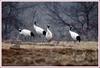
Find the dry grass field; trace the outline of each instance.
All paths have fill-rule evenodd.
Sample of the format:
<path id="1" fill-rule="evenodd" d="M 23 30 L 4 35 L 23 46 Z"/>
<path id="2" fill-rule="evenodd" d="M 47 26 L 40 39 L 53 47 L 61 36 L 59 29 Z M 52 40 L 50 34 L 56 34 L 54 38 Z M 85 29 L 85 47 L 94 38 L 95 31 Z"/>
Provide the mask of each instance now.
<path id="1" fill-rule="evenodd" d="M 88 65 L 94 66 L 98 65 L 98 44 L 97 42 L 93 42 L 93 41 L 76 43 L 72 42 L 59 42 L 59 44 L 55 44 L 57 43 L 54 41 L 53 42 L 47 43 L 36 43 L 28 42 L 24 43 L 26 42 L 21 42 L 20 44 L 20 48 L 18 47 L 15 48 L 14 46 L 18 46 L 19 44 L 15 45 L 10 43 L 4 42 L 2 44 L 2 65 L 5 66 L 20 66 L 18 65 L 25 66 L 35 66 L 40 65 L 38 66 L 42 65 L 51 66 L 51 65 L 56 66 L 72 66 L 70 65 L 74 66 L 78 66 L 82 65 L 83 66 L 87 66 L 85 65 L 90 66 Z"/>

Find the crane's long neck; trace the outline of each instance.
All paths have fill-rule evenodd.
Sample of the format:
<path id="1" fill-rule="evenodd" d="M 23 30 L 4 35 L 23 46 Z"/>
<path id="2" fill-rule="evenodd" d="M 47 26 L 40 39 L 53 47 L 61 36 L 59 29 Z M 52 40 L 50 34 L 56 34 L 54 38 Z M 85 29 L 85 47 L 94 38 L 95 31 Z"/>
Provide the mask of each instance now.
<path id="1" fill-rule="evenodd" d="M 47 32 L 52 32 L 48 29 L 50 28 L 47 28 Z"/>
<path id="2" fill-rule="evenodd" d="M 72 27 L 70 27 L 70 30 L 72 30 Z"/>
<path id="3" fill-rule="evenodd" d="M 50 28 L 47 28 L 47 32 L 49 29 Z"/>
<path id="4" fill-rule="evenodd" d="M 37 29 L 38 27 L 38 26 L 34 24 L 34 28 Z"/>
<path id="5" fill-rule="evenodd" d="M 35 23 L 34 26 L 35 27 L 36 27 Z"/>
<path id="6" fill-rule="evenodd" d="M 33 23 L 36 25 L 36 22 Z"/>

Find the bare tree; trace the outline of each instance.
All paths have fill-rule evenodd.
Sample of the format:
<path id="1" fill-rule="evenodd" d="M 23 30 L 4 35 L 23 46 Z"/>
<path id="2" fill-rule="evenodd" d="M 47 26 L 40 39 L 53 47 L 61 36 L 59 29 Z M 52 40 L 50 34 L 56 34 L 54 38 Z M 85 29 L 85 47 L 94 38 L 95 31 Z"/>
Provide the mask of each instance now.
<path id="1" fill-rule="evenodd" d="M 9 36 L 10 32 L 14 29 L 13 28 L 17 29 L 19 26 L 19 25 L 23 25 L 22 24 L 21 22 L 17 20 L 16 15 L 17 17 L 17 10 L 15 6 L 16 5 L 11 4 L 13 3 L 8 3 L 4 2 L 2 8 L 3 8 L 2 12 L 3 11 L 2 19 L 3 23 L 3 28 L 2 26 L 3 30 L 2 34 L 3 32 L 3 38 L 4 36 L 6 40 L 8 36 L 9 38 L 8 34 Z M 7 10 L 7 11 L 6 12 L 6 10 Z"/>
<path id="2" fill-rule="evenodd" d="M 93 10 L 98 10 L 97 7 L 98 4 L 96 2 L 82 2 L 82 3 L 79 3 L 82 9 L 81 11 L 82 12 L 84 13 L 84 21 L 86 23 L 87 26 L 85 31 L 87 35 L 90 35 L 90 33 L 89 32 L 90 30 L 93 30 L 93 27 L 91 26 L 94 25 L 92 22 L 93 16 L 95 19 L 99 19 L 97 18 L 98 16 L 97 14 L 98 12 L 97 11 L 94 11 L 95 12 L 95 16 L 92 13 L 93 13 Z M 99 23 L 96 20 L 95 23 Z M 97 27 L 94 27 L 94 28 L 97 28 Z M 94 35 L 94 36 L 97 36 L 97 35 Z M 93 24 L 91 25 L 91 24 Z M 88 36 L 87 37 L 88 38 Z M 96 25 L 96 24 L 95 25 Z M 95 30 L 94 31 L 95 31 Z"/>
<path id="3" fill-rule="evenodd" d="M 23 21 L 19 20 L 18 18 L 18 14 L 27 8 L 29 8 L 33 7 L 33 8 L 34 11 L 34 6 L 35 8 L 36 4 L 34 4 L 26 6 L 18 7 L 16 6 L 20 3 L 18 2 L 3 2 L 2 5 L 2 13 L 3 11 L 2 18 L 2 23 L 3 21 L 2 25 L 3 24 L 2 28 L 3 30 L 2 31 L 3 39 L 9 39 L 9 36 L 10 34 L 14 29 L 17 30 L 21 27 L 26 27 L 28 26 L 24 24 Z M 34 12 L 33 10 L 33 14 L 35 14 L 35 10 Z"/>

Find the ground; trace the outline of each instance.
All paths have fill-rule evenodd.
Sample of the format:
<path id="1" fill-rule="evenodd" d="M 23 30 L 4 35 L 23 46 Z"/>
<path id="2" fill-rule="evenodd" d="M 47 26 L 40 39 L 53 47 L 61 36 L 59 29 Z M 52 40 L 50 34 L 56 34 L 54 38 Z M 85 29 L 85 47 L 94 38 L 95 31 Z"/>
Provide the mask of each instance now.
<path id="1" fill-rule="evenodd" d="M 20 66 L 18 65 L 24 66 L 22 65 L 29 66 L 44 65 L 49 66 L 47 65 L 60 66 L 72 66 L 76 65 L 78 66 L 82 65 L 83 67 L 83 65 L 87 66 L 85 65 L 97 66 L 98 64 L 98 43 L 93 41 L 83 42 L 74 42 L 76 43 L 72 42 L 68 42 L 64 41 L 59 42 L 59 44 L 56 43 L 56 41 L 52 41 L 54 42 L 46 43 L 38 43 L 26 42 L 22 42 L 14 44 L 13 44 L 9 42 L 3 42 L 2 45 L 2 65 L 5 66 L 10 66 L 8 65 L 13 66 L 17 65 Z M 18 47 L 14 47 L 14 46 L 18 46 Z M 19 44 L 20 45 L 20 49 L 19 46 Z"/>

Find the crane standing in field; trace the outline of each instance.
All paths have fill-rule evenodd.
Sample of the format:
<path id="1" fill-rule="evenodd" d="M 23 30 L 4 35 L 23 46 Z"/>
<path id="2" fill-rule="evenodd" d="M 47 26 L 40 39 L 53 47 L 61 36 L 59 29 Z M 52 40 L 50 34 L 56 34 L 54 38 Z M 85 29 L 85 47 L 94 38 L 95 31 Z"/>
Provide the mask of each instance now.
<path id="1" fill-rule="evenodd" d="M 53 37 L 52 33 L 49 28 L 51 26 L 47 25 L 47 27 L 46 36 L 45 36 L 49 43 L 51 41 Z"/>
<path id="2" fill-rule="evenodd" d="M 34 33 L 31 31 L 27 29 L 19 29 L 19 34 L 22 35 L 27 36 L 34 37 Z"/>
<path id="3" fill-rule="evenodd" d="M 35 21 L 33 26 L 35 30 L 38 35 L 46 35 L 46 31 L 42 28 L 36 25 L 36 21 Z"/>
<path id="4" fill-rule="evenodd" d="M 37 25 L 36 21 L 35 21 L 33 26 L 36 33 L 39 38 L 42 38 L 42 42 L 44 40 L 42 36 L 43 34 L 45 36 L 46 35 L 46 31 L 42 28 L 38 26 Z"/>
<path id="5" fill-rule="evenodd" d="M 80 42 L 81 40 L 80 35 L 78 33 L 71 31 L 72 27 L 71 25 L 70 28 L 69 32 L 71 36 L 71 37 L 75 42 L 76 40 Z"/>
<path id="6" fill-rule="evenodd" d="M 19 33 L 19 35 L 17 37 L 17 41 L 12 44 L 13 46 L 9 48 L 20 48 L 21 42 L 19 39 L 20 34 L 21 35 L 24 35 L 25 37 L 25 41 L 27 36 L 30 37 L 34 37 L 34 33 L 31 31 L 27 29 L 18 29 Z"/>

